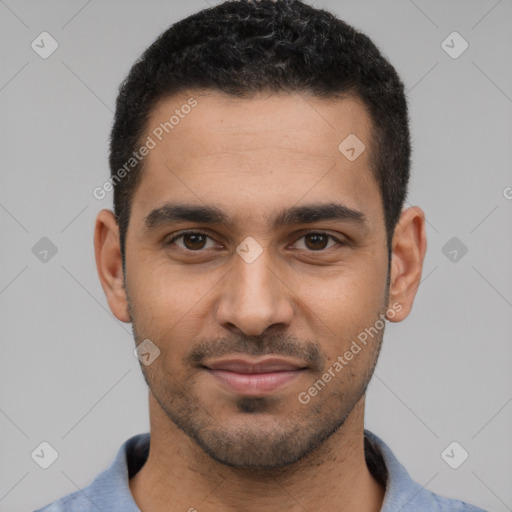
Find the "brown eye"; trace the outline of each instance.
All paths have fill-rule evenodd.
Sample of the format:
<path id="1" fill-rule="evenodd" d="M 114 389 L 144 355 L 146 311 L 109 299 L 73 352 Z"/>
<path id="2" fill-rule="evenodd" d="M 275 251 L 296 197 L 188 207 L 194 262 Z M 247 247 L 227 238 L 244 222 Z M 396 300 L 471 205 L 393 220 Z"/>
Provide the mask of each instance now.
<path id="1" fill-rule="evenodd" d="M 343 245 L 343 243 L 339 240 L 333 236 L 327 233 L 314 231 L 316 232 L 309 232 L 302 236 L 299 240 L 304 239 L 304 247 L 299 247 L 299 249 L 304 249 L 310 251 L 314 251 L 318 252 L 323 250 L 328 249 L 336 245 Z M 328 244 L 329 239 L 333 240 L 335 243 L 329 247 Z"/>
<path id="2" fill-rule="evenodd" d="M 205 243 L 206 239 L 205 235 L 197 233 L 187 234 L 183 235 L 184 245 L 188 248 L 186 249 L 195 250 L 204 248 Z"/>
<path id="3" fill-rule="evenodd" d="M 315 233 L 305 235 L 306 245 L 307 247 L 314 250 L 320 250 L 325 249 L 329 237 L 327 235 Z"/>
<path id="4" fill-rule="evenodd" d="M 176 244 L 180 249 L 197 252 L 209 247 L 206 247 L 207 241 L 212 238 L 205 233 L 194 231 L 184 232 L 175 236 L 166 243 L 166 245 L 171 245 L 175 243 L 178 239 L 183 239 L 183 245 Z"/>

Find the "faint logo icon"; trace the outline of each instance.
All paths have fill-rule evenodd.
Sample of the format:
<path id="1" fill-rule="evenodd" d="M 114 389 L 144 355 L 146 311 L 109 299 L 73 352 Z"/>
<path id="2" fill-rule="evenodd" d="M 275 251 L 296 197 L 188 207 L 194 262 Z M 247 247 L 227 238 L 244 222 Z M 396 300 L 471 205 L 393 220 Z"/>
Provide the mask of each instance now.
<path id="1" fill-rule="evenodd" d="M 442 247 L 442 252 L 448 259 L 454 263 L 458 263 L 465 255 L 468 251 L 468 247 L 457 237 L 453 237 Z"/>
<path id="2" fill-rule="evenodd" d="M 457 59 L 466 51 L 469 46 L 468 42 L 464 39 L 460 33 L 453 31 L 442 41 L 441 46 L 444 51 L 453 59 Z"/>
<path id="3" fill-rule="evenodd" d="M 253 237 L 248 237 L 236 248 L 236 252 L 248 263 L 252 263 L 259 257 L 263 251 L 263 249 Z"/>
<path id="4" fill-rule="evenodd" d="M 159 348 L 149 339 L 146 339 L 136 347 L 133 352 L 134 356 L 146 366 L 149 366 L 159 356 L 161 352 Z"/>
<path id="5" fill-rule="evenodd" d="M 31 454 L 32 459 L 43 469 L 48 469 L 57 459 L 59 455 L 57 451 L 53 447 L 49 442 L 43 441 L 35 448 Z"/>
<path id="6" fill-rule="evenodd" d="M 42 263 L 46 263 L 52 259 L 58 251 L 57 247 L 51 240 L 46 237 L 42 237 L 32 248 L 32 252 Z"/>
<path id="7" fill-rule="evenodd" d="M 441 457 L 452 469 L 456 469 L 460 467 L 467 459 L 469 455 L 467 451 L 457 442 L 453 441 L 441 452 Z"/>
<path id="8" fill-rule="evenodd" d="M 32 49 L 43 59 L 48 59 L 57 49 L 59 44 L 48 32 L 44 31 L 34 39 L 31 44 Z"/>
<path id="9" fill-rule="evenodd" d="M 350 134 L 339 144 L 338 149 L 349 161 L 353 162 L 365 151 L 366 147 L 364 143 L 354 134 Z"/>

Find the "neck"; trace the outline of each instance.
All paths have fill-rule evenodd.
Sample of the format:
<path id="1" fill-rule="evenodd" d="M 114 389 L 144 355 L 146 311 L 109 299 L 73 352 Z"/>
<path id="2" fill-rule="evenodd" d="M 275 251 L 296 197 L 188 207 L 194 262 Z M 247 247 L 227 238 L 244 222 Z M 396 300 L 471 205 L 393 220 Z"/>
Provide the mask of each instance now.
<path id="1" fill-rule="evenodd" d="M 327 510 L 342 512 L 380 512 L 384 496 L 384 489 L 368 470 L 364 455 L 364 396 L 360 401 L 340 429 L 313 452 L 296 464 L 277 470 L 249 470 L 225 466 L 212 459 L 192 440 L 170 421 L 150 394 L 149 401 L 151 424 L 151 439 L 149 456 L 145 465 L 130 481 L 130 490 L 141 512 L 150 512 L 164 510 L 181 510 L 207 512 L 255 511 L 262 512 L 280 510 L 286 511 Z"/>

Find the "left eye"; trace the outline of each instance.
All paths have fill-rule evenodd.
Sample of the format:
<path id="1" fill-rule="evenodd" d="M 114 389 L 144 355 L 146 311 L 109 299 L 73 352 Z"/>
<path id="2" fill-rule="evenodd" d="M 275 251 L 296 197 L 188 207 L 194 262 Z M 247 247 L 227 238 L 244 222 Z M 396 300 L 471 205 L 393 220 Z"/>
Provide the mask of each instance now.
<path id="1" fill-rule="evenodd" d="M 298 249 L 303 250 L 310 250 L 314 252 L 318 252 L 332 247 L 337 244 L 342 246 L 342 242 L 334 236 L 324 232 L 313 231 L 303 235 L 297 240 L 305 239 L 304 247 Z M 177 235 L 168 241 L 165 245 L 171 245 L 180 239 L 183 239 L 183 246 L 176 244 L 182 249 L 194 252 L 198 252 L 204 249 L 212 248 L 212 246 L 208 247 L 206 244 L 208 239 L 213 240 L 208 234 L 198 231 L 192 231 L 188 232 L 183 232 Z M 325 246 L 329 239 L 333 240 L 335 243 L 329 247 Z"/>
<path id="2" fill-rule="evenodd" d="M 310 241 L 309 246 L 306 244 L 306 249 L 310 249 L 314 251 L 320 251 L 335 246 L 337 242 L 338 245 L 342 242 L 335 237 L 327 233 L 323 232 L 309 232 L 300 237 L 299 240 L 303 238 Z M 326 242 L 330 239 L 336 242 L 330 247 L 326 247 Z"/>

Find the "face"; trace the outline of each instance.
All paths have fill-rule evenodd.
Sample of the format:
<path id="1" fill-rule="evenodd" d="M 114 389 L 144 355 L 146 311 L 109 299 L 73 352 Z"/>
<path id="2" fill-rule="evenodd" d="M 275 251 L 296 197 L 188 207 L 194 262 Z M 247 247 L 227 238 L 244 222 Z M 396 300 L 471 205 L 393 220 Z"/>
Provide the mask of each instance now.
<path id="1" fill-rule="evenodd" d="M 140 364 L 147 384 L 166 416 L 214 459 L 228 465 L 251 468 L 280 467 L 294 463 L 316 448 L 345 422 L 364 394 L 378 356 L 388 304 L 387 291 L 388 254 L 380 189 L 370 171 L 370 119 L 362 103 L 355 99 L 327 100 L 297 95 L 263 96 L 249 100 L 198 91 L 194 94 L 166 98 L 155 107 L 145 133 L 156 143 L 144 160 L 145 172 L 134 196 L 126 242 L 126 284 L 129 313 L 137 344 L 148 338 L 161 352 L 150 365 Z M 351 149 L 341 152 L 338 146 L 352 133 L 367 147 L 354 161 Z M 167 133 L 159 129 L 178 108 L 181 120 Z M 192 96 L 198 102 L 192 109 L 182 108 Z"/>

